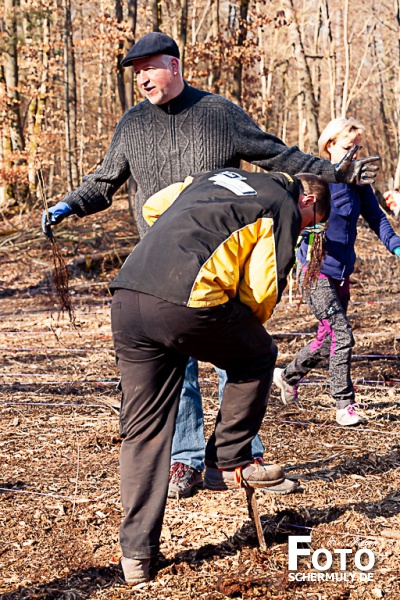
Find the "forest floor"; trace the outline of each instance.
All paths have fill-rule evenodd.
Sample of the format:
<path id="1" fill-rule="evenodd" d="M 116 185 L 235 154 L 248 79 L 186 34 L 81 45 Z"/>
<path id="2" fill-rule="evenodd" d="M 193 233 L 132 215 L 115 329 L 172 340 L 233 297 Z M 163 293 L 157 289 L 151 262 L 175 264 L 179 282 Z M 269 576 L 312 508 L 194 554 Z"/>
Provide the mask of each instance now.
<path id="1" fill-rule="evenodd" d="M 360 223 L 357 249 L 360 259 L 352 280 L 352 301 L 348 310 L 356 341 L 352 373 L 367 422 L 356 428 L 340 428 L 335 422 L 335 411 L 327 388 L 327 368 L 315 370 L 300 387 L 301 407 L 284 407 L 274 389 L 260 434 L 266 448 L 266 460 L 283 464 L 288 476 L 299 480 L 303 491 L 285 496 L 256 492 L 268 550 L 260 553 L 253 524 L 249 521 L 244 491 L 214 492 L 203 489 L 187 500 L 168 500 L 163 529 L 159 569 L 152 581 L 132 589 L 125 585 L 119 567 L 118 531 L 122 516 L 119 494 L 118 372 L 114 361 L 110 331 L 108 284 L 116 273 L 124 256 L 137 240 L 125 200 L 119 198 L 110 210 L 83 220 L 70 218 L 56 229 L 57 242 L 70 268 L 70 287 L 75 313 L 75 328 L 60 311 L 51 284 L 51 248 L 39 230 L 40 213 L 16 217 L 0 225 L 0 296 L 2 368 L 0 382 L 0 600 L 47 599 L 200 599 L 253 598 L 332 600 L 385 598 L 399 600 L 400 508 L 400 262 L 389 254 L 368 229 Z M 347 581 L 291 581 L 288 572 L 288 536 L 312 535 L 312 549 L 350 549 Z M 285 365 L 316 331 L 315 320 L 306 306 L 289 300 L 287 292 L 267 326 L 279 345 L 278 367 Z M 218 408 L 217 377 L 210 365 L 201 364 L 201 379 L 207 435 L 212 429 Z M 360 581 L 360 572 L 353 563 L 356 551 L 369 548 L 376 558 L 371 581 Z M 309 557 L 299 559 L 299 573 L 315 573 Z M 342 575 L 337 554 L 328 573 Z"/>

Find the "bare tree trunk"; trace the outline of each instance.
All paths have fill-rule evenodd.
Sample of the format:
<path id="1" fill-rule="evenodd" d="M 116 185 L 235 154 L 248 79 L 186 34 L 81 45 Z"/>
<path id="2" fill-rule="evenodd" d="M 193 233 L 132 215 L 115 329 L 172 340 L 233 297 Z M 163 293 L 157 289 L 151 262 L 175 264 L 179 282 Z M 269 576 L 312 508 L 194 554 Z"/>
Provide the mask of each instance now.
<path id="1" fill-rule="evenodd" d="M 135 39 L 137 16 L 137 0 L 128 0 L 127 31 L 127 35 L 119 41 L 119 50 L 117 58 L 117 78 L 118 90 L 122 113 L 134 105 L 134 92 L 133 69 L 129 68 L 123 68 L 120 62 L 130 49 L 134 43 Z M 122 0 L 116 0 L 116 13 L 117 23 L 124 23 Z"/>
<path id="2" fill-rule="evenodd" d="M 267 82 L 265 62 L 264 51 L 264 40 L 263 29 L 260 24 L 257 29 L 258 39 L 258 43 L 260 55 L 259 69 L 259 73 L 261 86 L 261 112 L 263 119 L 261 125 L 264 129 L 266 124 L 267 104 L 268 97 L 267 94 Z M 261 7 L 259 1 L 257 0 L 256 7 L 258 16 L 261 13 Z M 273 53 L 271 51 L 270 56 L 271 61 Z M 276 32 L 275 29 L 274 36 Z"/>
<path id="3" fill-rule="evenodd" d="M 79 176 L 79 181 L 82 178 L 84 170 L 84 159 L 86 144 L 85 134 L 86 124 L 86 113 L 85 90 L 85 85 L 84 70 L 83 59 L 82 56 L 79 62 L 79 92 L 80 100 L 79 104 L 80 116 L 79 144 L 79 160 L 78 164 Z"/>
<path id="4" fill-rule="evenodd" d="M 151 4 L 152 26 L 152 31 L 156 32 L 160 31 L 161 15 L 161 0 L 151 0 Z"/>
<path id="5" fill-rule="evenodd" d="M 341 116 L 346 118 L 347 107 L 348 91 L 349 87 L 350 65 L 350 47 L 348 35 L 348 18 L 349 0 L 344 0 L 343 9 L 343 44 L 345 60 L 345 69 L 344 76 L 342 97 Z"/>
<path id="6" fill-rule="evenodd" d="M 123 114 L 127 109 L 127 104 L 124 80 L 124 69 L 121 65 L 121 61 L 124 56 L 124 49 L 125 41 L 121 31 L 121 38 L 120 36 L 118 47 L 119 49 L 117 57 L 117 84 L 118 92 L 121 108 Z M 123 11 L 122 0 L 116 0 L 115 5 L 115 11 L 117 22 L 120 26 L 120 29 L 122 29 L 121 25 L 123 22 Z M 131 71 L 133 69 L 128 69 Z"/>
<path id="7" fill-rule="evenodd" d="M 124 112 L 130 108 L 135 104 L 133 71 L 133 68 L 123 68 L 120 63 L 122 59 L 127 53 L 132 46 L 135 40 L 136 27 L 137 21 L 137 0 L 128 0 L 127 35 L 119 45 L 120 51 L 117 58 L 118 70 L 118 89 L 122 112 Z M 135 199 L 135 184 L 131 176 L 127 182 L 128 203 L 130 216 L 135 220 L 134 197 Z M 116 16 L 119 23 L 123 22 L 123 13 L 121 0 L 116 0 Z"/>
<path id="8" fill-rule="evenodd" d="M 103 155 L 103 146 L 102 142 L 103 132 L 103 100 L 104 66 L 105 59 L 104 44 L 104 21 L 100 20 L 100 35 L 101 41 L 99 50 L 98 73 L 98 99 L 97 122 L 97 162 L 100 163 Z M 103 14 L 104 10 L 103 0 L 100 0 L 100 13 Z"/>
<path id="9" fill-rule="evenodd" d="M 397 157 L 398 155 L 396 170 L 394 180 L 394 188 L 399 190 L 400 186 L 400 0 L 394 0 L 394 7 L 397 25 L 397 38 L 398 42 L 397 46 L 396 67 L 396 83 L 395 87 L 396 93 L 396 105 L 398 134 L 398 138 Z"/>
<path id="10" fill-rule="evenodd" d="M 4 9 L 4 69 L 2 77 L 5 85 L 8 113 L 9 137 L 6 135 L 4 139 L 5 143 L 3 150 L 4 156 L 9 155 L 10 166 L 26 166 L 26 160 L 20 156 L 25 149 L 25 145 L 20 108 L 19 81 L 17 38 L 17 15 L 16 17 L 17 4 L 16 0 L 5 0 Z M 18 185 L 16 182 L 13 186 L 13 197 L 17 200 L 26 200 L 29 196 L 29 188 L 26 184 Z M 10 186 L 6 186 L 5 190 L 7 194 L 11 192 Z M 15 152 L 19 155 L 15 160 L 11 155 Z"/>
<path id="11" fill-rule="evenodd" d="M 390 109 L 387 105 L 387 100 L 385 86 L 382 77 L 381 69 L 377 69 L 377 73 L 379 89 L 378 98 L 379 110 L 381 117 L 381 124 L 383 128 L 382 142 L 383 148 L 383 152 L 380 152 L 382 163 L 382 171 L 385 172 L 393 173 L 394 167 L 394 158 L 390 132 L 390 126 L 389 113 Z M 379 51 L 378 47 L 380 42 L 374 36 L 373 50 L 378 63 L 379 59 L 378 55 Z"/>
<path id="12" fill-rule="evenodd" d="M 10 112 L 10 129 L 12 148 L 20 151 L 24 149 L 24 141 L 20 109 L 19 82 L 17 44 L 17 26 L 16 11 L 17 3 L 13 0 L 5 0 L 5 14 L 4 18 L 5 42 L 4 75 L 8 100 L 8 105 Z"/>
<path id="13" fill-rule="evenodd" d="M 371 52 L 371 47 L 373 47 L 373 35 L 375 27 L 371 27 L 370 24 L 371 19 L 367 19 L 364 24 L 363 37 L 364 48 L 362 56 L 358 63 L 358 67 L 354 75 L 352 74 L 351 78 L 352 84 L 346 95 L 346 105 L 344 108 L 345 115 L 346 114 L 352 101 L 358 96 L 361 96 L 370 80 L 378 65 L 378 61 L 375 61 L 368 66 L 368 71 L 366 75 L 362 75 L 365 65 L 368 59 L 371 60 L 369 54 L 370 50 L 373 57 L 374 55 L 373 49 Z M 350 64 L 351 66 L 351 56 L 349 56 Z"/>
<path id="14" fill-rule="evenodd" d="M 233 69 L 233 85 L 232 92 L 233 100 L 237 102 L 240 106 L 242 103 L 242 72 L 243 68 L 242 53 L 242 49 L 247 36 L 247 18 L 248 14 L 249 0 L 240 0 L 240 6 L 239 23 L 237 43 L 236 45 L 237 49 L 237 56 L 235 59 Z"/>
<path id="15" fill-rule="evenodd" d="M 306 136 L 307 124 L 306 120 L 304 116 L 304 105 L 302 89 L 302 78 L 298 70 L 298 89 L 297 100 L 298 122 L 298 145 L 300 149 L 304 150 L 306 146 L 306 142 L 305 138 Z"/>
<path id="16" fill-rule="evenodd" d="M 182 71 L 184 71 L 185 48 L 187 41 L 188 12 L 188 0 L 170 0 L 172 7 L 172 13 L 174 17 L 172 25 L 172 36 L 176 41 L 179 48 Z"/>
<path id="17" fill-rule="evenodd" d="M 7 175 L 10 173 L 12 167 L 11 158 L 12 153 L 10 131 L 9 123 L 7 119 L 7 111 L 5 105 L 1 113 L 1 121 L 3 125 L 0 131 L 1 132 L 0 161 L 0 169 L 4 176 L 0 178 L 0 208 L 6 206 L 10 199 L 14 198 L 13 187 L 8 181 Z M 0 97 L 6 97 L 6 85 L 3 66 L 0 66 Z"/>
<path id="18" fill-rule="evenodd" d="M 325 53 L 327 58 L 327 62 L 329 79 L 329 95 L 330 117 L 331 120 L 336 117 L 336 56 L 332 33 L 332 24 L 330 16 L 328 0 L 323 0 L 321 9 L 327 35 L 323 37 L 325 44 Z"/>
<path id="19" fill-rule="evenodd" d="M 46 8 L 43 15 L 42 28 L 42 64 L 41 81 L 39 90 L 39 94 L 36 100 L 30 104 L 29 109 L 30 125 L 29 148 L 29 184 L 31 195 L 36 198 L 36 156 L 38 148 L 38 140 L 41 130 L 46 106 L 49 75 L 50 47 L 50 16 L 49 12 Z"/>
<path id="20" fill-rule="evenodd" d="M 180 23 L 178 40 L 178 44 L 180 52 L 180 57 L 182 72 L 184 72 L 185 58 L 185 49 L 187 42 L 188 17 L 188 0 L 180 0 L 181 6 Z"/>
<path id="21" fill-rule="evenodd" d="M 192 28 L 191 42 L 194 46 L 197 42 L 198 36 L 206 20 L 206 19 L 210 12 L 213 0 L 208 0 L 204 7 L 200 19 L 196 25 L 197 8 L 196 1 L 193 3 L 192 10 L 191 28 Z M 178 35 L 177 31 L 175 26 L 176 36 Z M 205 39 L 207 40 L 209 36 L 208 37 L 208 33 Z"/>
<path id="22" fill-rule="evenodd" d="M 273 77 L 276 58 L 276 53 L 268 51 L 269 61 L 268 60 L 267 74 L 265 78 L 266 87 L 265 88 L 265 102 L 268 102 L 268 99 L 271 98 L 272 92 Z M 272 45 L 270 39 L 266 45 L 269 50 L 270 44 L 273 49 L 278 48 L 280 28 L 276 27 L 274 30 Z M 265 130 L 270 131 L 270 108 L 266 106 L 265 115 Z M 284 19 L 284 24 L 287 25 L 284 11 L 280 11 L 279 17 Z M 286 98 L 287 91 L 286 88 L 282 85 L 283 94 Z M 285 76 L 287 73 L 287 62 L 284 68 Z M 281 110 L 277 112 L 281 115 Z M 261 39 L 262 34 L 260 34 Z"/>
<path id="23" fill-rule="evenodd" d="M 308 138 L 308 148 L 302 148 L 313 154 L 318 154 L 318 140 L 319 136 L 318 113 L 318 104 L 316 99 L 313 81 L 303 42 L 303 38 L 298 20 L 294 8 L 293 0 L 288 0 L 287 3 L 291 16 L 290 30 L 293 38 L 301 85 L 304 101 L 305 116 L 307 124 Z"/>
<path id="24" fill-rule="evenodd" d="M 290 111 L 289 113 L 288 90 L 289 87 L 288 82 L 288 60 L 284 64 L 284 68 L 282 74 L 282 86 L 284 103 L 283 104 L 282 110 L 278 112 L 278 116 L 279 120 L 278 125 L 278 135 L 285 143 L 287 136 L 287 126 L 289 119 Z"/>
<path id="25" fill-rule="evenodd" d="M 64 18 L 64 75 L 65 105 L 65 130 L 66 152 L 67 174 L 68 190 L 74 189 L 78 184 L 77 151 L 77 102 L 76 83 L 75 60 L 75 55 L 73 43 L 70 0 L 63 0 Z"/>
<path id="26" fill-rule="evenodd" d="M 209 43 L 213 45 L 213 55 L 208 83 L 211 91 L 216 94 L 220 94 L 221 64 L 222 55 L 221 51 L 222 39 L 220 35 L 220 29 L 219 8 L 220 0 L 211 0 L 211 22 Z"/>
<path id="27" fill-rule="evenodd" d="M 321 31 L 323 27 L 322 16 L 322 12 L 321 7 L 318 1 L 318 7 L 317 14 L 314 31 L 314 38 L 313 55 L 314 59 L 310 69 L 311 75 L 311 80 L 313 84 L 313 92 L 317 108 L 318 106 L 319 109 L 321 97 L 321 65 L 320 61 L 322 57 L 319 52 L 320 42 L 320 37 Z M 319 110 L 317 109 L 317 121 L 318 119 Z"/>

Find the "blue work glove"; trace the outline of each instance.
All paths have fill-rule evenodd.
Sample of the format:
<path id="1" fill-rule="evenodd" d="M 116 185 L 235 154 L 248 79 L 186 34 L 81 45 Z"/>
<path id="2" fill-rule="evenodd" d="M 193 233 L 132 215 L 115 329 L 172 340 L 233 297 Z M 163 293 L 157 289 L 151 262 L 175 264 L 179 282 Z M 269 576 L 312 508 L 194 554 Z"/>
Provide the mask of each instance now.
<path id="1" fill-rule="evenodd" d="M 353 160 L 354 155 L 361 146 L 355 145 L 349 150 L 341 160 L 341 161 L 334 166 L 336 181 L 341 183 L 352 184 L 369 184 L 374 183 L 377 172 L 379 169 L 378 165 L 370 164 L 380 160 L 380 156 L 374 156 Z"/>
<path id="2" fill-rule="evenodd" d="M 54 206 L 49 208 L 48 211 L 44 210 L 42 215 L 42 219 L 41 223 L 43 232 L 46 237 L 51 238 L 52 236 L 51 225 L 58 224 L 66 217 L 72 213 L 72 209 L 66 202 L 60 201 Z"/>
<path id="3" fill-rule="evenodd" d="M 395 255 L 399 258 L 400 258 L 400 246 L 398 247 L 396 247 L 393 252 L 394 252 Z"/>

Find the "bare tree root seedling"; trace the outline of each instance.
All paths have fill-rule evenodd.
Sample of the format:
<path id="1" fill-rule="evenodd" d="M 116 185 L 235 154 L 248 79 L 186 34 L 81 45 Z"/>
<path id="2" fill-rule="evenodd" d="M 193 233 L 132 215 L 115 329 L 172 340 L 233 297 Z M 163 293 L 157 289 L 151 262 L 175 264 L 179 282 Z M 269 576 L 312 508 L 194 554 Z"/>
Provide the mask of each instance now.
<path id="1" fill-rule="evenodd" d="M 52 275 L 54 286 L 60 303 L 61 311 L 63 312 L 67 312 L 71 323 L 76 329 L 76 324 L 75 315 L 69 290 L 69 280 L 67 267 L 54 236 L 51 239 L 53 263 L 54 267 Z"/>
<path id="2" fill-rule="evenodd" d="M 54 267 L 52 277 L 56 293 L 59 299 L 61 311 L 63 312 L 67 312 L 71 323 L 75 329 L 76 327 L 76 320 L 69 290 L 69 278 L 66 264 L 53 234 L 51 234 L 50 241 L 51 241 L 53 262 Z M 37 171 L 40 193 L 42 197 L 43 204 L 49 220 L 48 205 L 47 198 L 45 192 L 44 182 L 41 167 Z"/>

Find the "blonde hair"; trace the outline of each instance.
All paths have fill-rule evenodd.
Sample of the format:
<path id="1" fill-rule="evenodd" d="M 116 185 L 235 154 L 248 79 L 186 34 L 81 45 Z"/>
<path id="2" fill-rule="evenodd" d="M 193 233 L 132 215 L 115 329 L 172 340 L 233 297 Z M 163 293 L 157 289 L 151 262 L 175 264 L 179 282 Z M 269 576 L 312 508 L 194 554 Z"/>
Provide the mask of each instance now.
<path id="1" fill-rule="evenodd" d="M 358 121 L 352 117 L 348 118 L 339 117 L 330 121 L 321 134 L 318 141 L 319 157 L 330 159 L 330 154 L 326 146 L 331 142 L 335 143 L 340 135 L 347 134 L 349 138 L 353 138 L 364 133 L 365 127 Z"/>

